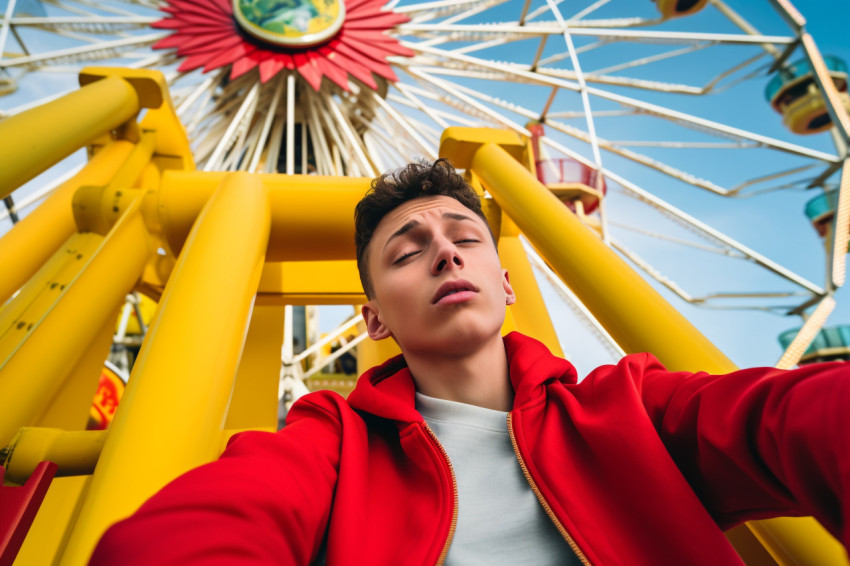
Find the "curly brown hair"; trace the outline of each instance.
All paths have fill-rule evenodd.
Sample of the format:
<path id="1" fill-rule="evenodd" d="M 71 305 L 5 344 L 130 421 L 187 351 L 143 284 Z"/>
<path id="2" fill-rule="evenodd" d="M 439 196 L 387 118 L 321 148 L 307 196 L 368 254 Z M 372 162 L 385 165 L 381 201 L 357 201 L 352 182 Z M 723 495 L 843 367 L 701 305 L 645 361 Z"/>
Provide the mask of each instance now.
<path id="1" fill-rule="evenodd" d="M 431 196 L 447 196 L 453 198 L 480 217 L 489 228 L 489 224 L 482 210 L 480 197 L 455 170 L 446 159 L 441 158 L 433 162 L 422 160 L 411 163 L 399 169 L 385 173 L 372 181 L 371 187 L 355 209 L 355 240 L 357 265 L 362 286 L 368 299 L 373 298 L 374 290 L 368 270 L 368 258 L 369 244 L 378 225 L 385 216 L 397 207 L 406 202 L 417 198 Z M 495 238 L 491 231 L 491 237 L 495 243 Z"/>

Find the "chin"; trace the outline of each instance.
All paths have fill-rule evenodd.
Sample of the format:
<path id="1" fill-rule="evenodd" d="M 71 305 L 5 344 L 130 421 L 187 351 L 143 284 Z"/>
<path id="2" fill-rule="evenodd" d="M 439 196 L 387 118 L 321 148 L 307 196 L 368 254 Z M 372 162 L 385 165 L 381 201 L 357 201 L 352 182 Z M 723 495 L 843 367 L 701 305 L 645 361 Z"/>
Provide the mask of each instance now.
<path id="1" fill-rule="evenodd" d="M 440 328 L 435 328 L 433 332 L 425 332 L 401 344 L 402 351 L 429 353 L 439 353 L 445 356 L 456 356 L 460 357 L 475 351 L 496 336 L 501 337 L 502 322 L 497 324 L 492 323 L 484 324 L 466 323 L 454 324 Z"/>

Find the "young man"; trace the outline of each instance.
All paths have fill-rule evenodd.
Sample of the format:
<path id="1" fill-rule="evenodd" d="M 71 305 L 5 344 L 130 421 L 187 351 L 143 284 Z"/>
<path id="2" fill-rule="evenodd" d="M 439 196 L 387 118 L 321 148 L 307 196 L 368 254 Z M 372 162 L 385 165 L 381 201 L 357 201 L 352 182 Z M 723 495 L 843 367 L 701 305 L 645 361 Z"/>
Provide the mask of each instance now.
<path id="1" fill-rule="evenodd" d="M 276 434 L 253 432 L 236 436 L 220 459 L 190 472 L 165 487 L 131 517 L 108 531 L 95 552 L 93 564 L 435 564 L 741 564 L 721 531 L 742 521 L 770 516 L 813 514 L 847 546 L 850 541 L 850 411 L 850 380 L 846 364 L 832 363 L 785 372 L 767 368 L 744 370 L 724 376 L 667 372 L 650 354 L 627 355 L 618 365 L 600 367 L 578 384 L 574 368 L 534 340 L 516 333 L 500 337 L 505 307 L 516 300 L 475 194 L 445 162 L 414 164 L 378 179 L 356 210 L 358 264 L 368 300 L 362 311 L 372 339 L 395 338 L 404 354 L 364 374 L 347 401 L 328 391 L 307 395 L 292 406 L 285 429 Z"/>

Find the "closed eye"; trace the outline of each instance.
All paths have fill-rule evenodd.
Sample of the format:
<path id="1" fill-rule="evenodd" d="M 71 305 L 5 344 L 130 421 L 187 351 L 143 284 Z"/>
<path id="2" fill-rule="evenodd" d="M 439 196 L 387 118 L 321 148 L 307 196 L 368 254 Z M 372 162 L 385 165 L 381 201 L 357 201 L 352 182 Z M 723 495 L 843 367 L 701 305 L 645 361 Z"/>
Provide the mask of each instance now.
<path id="1" fill-rule="evenodd" d="M 409 258 L 421 252 L 419 251 L 421 250 L 415 250 L 404 254 L 395 260 L 393 261 L 393 265 L 399 264 L 400 263 Z"/>

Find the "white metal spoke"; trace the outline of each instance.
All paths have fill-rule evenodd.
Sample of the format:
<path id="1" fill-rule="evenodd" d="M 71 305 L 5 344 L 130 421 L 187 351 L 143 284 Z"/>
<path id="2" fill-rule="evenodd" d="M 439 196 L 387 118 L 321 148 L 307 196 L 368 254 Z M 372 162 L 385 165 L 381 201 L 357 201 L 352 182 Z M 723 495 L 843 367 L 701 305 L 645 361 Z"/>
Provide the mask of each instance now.
<path id="1" fill-rule="evenodd" d="M 16 5 L 17 0 L 7 0 L 7 5 L 2 24 L 0 27 L 0 63 L 2 63 L 3 57 L 6 50 L 6 45 L 11 28 L 11 21 Z"/>
<path id="2" fill-rule="evenodd" d="M 674 281 L 668 277 L 662 274 L 648 262 L 643 259 L 638 255 L 627 248 L 616 239 L 610 237 L 609 241 L 612 247 L 622 254 L 646 273 L 653 279 L 660 283 L 688 303 L 693 303 L 697 302 L 694 297 L 687 292 Z"/>
<path id="3" fill-rule="evenodd" d="M 745 255 L 735 251 L 731 248 L 727 246 L 710 246 L 663 234 L 642 229 L 617 222 L 611 221 L 610 225 L 620 229 L 647 236 L 653 238 L 669 242 L 707 252 L 728 257 L 733 257 L 741 259 L 747 259 Z"/>
<path id="4" fill-rule="evenodd" d="M 615 182 L 645 202 L 651 203 L 656 207 L 667 212 L 706 234 L 736 249 L 767 269 L 796 284 L 818 295 L 824 295 L 824 290 L 796 274 L 761 255 L 700 221 L 656 197 L 616 174 L 606 169 L 605 174 L 607 178 Z"/>
<path id="5" fill-rule="evenodd" d="M 835 307 L 835 301 L 831 296 L 827 296 L 822 299 L 813 313 L 805 322 L 796 336 L 776 364 L 776 367 L 780 369 L 789 369 L 796 365 Z"/>
<path id="6" fill-rule="evenodd" d="M 733 45 L 760 45 L 766 43 L 777 45 L 786 45 L 794 43 L 794 38 L 779 36 L 759 36 L 743 34 L 722 34 L 609 29 L 577 26 L 571 21 L 569 26 L 571 35 L 604 38 L 609 40 L 628 41 L 639 40 L 646 43 L 695 45 L 704 42 Z M 528 24 L 524 26 L 504 24 L 457 24 L 449 26 L 434 24 L 409 23 L 400 25 L 399 29 L 403 34 L 432 33 L 450 33 L 456 40 L 479 41 L 487 41 L 499 37 L 532 37 L 544 35 L 562 35 L 561 26 L 555 22 L 541 24 Z"/>
<path id="7" fill-rule="evenodd" d="M 587 88 L 573 42 L 570 31 L 553 0 L 546 0 L 562 29 L 562 34 L 566 44 L 579 86 L 583 109 L 585 113 L 588 136 L 590 141 L 595 170 L 599 173 L 603 170 L 601 156 L 591 107 L 587 92 Z M 606 204 L 604 200 L 599 200 L 600 224 L 603 241 L 608 242 Z M 594 188 L 600 191 L 604 182 L 602 175 L 598 174 L 596 178 L 596 184 Z"/>
<path id="8" fill-rule="evenodd" d="M 286 97 L 286 158 L 285 173 L 292 176 L 295 172 L 294 156 L 295 150 L 294 144 L 295 140 L 295 108 L 296 88 L 295 75 L 289 72 L 287 76 Z"/>
<path id="9" fill-rule="evenodd" d="M 258 164 L 263 152 L 262 150 L 266 144 L 277 109 L 281 99 L 284 85 L 285 77 L 281 76 L 276 82 L 272 98 L 267 110 L 258 138 L 256 147 L 255 147 L 249 164 L 247 170 L 253 172 L 257 172 Z"/>
<path id="10" fill-rule="evenodd" d="M 375 94 L 374 99 L 387 113 L 417 144 L 426 156 L 435 159 L 437 154 L 436 148 L 427 142 L 407 123 L 406 119 L 379 96 Z"/>
<path id="11" fill-rule="evenodd" d="M 74 62 L 84 60 L 93 60 L 109 58 L 119 55 L 127 49 L 150 45 L 164 37 L 164 33 L 155 33 L 138 37 L 134 37 L 107 42 L 102 42 L 87 46 L 65 49 L 43 54 L 36 54 L 28 56 L 0 61 L 0 68 L 10 68 L 33 65 L 37 63 Z"/>
<path id="12" fill-rule="evenodd" d="M 223 136 L 205 165 L 203 170 L 208 171 L 218 169 L 225 152 L 230 149 L 239 135 L 247 126 L 246 121 L 254 111 L 259 90 L 259 83 L 255 83 L 245 97 L 230 123 Z"/>
<path id="13" fill-rule="evenodd" d="M 144 29 L 161 18 L 154 17 L 132 16 L 101 17 L 87 17 L 77 16 L 75 17 L 51 17 L 47 18 L 27 17 L 14 17 L 10 19 L 11 25 L 21 27 L 36 27 L 42 29 L 60 31 L 64 30 L 88 33 L 99 33 L 106 34 L 115 33 L 129 29 Z"/>

